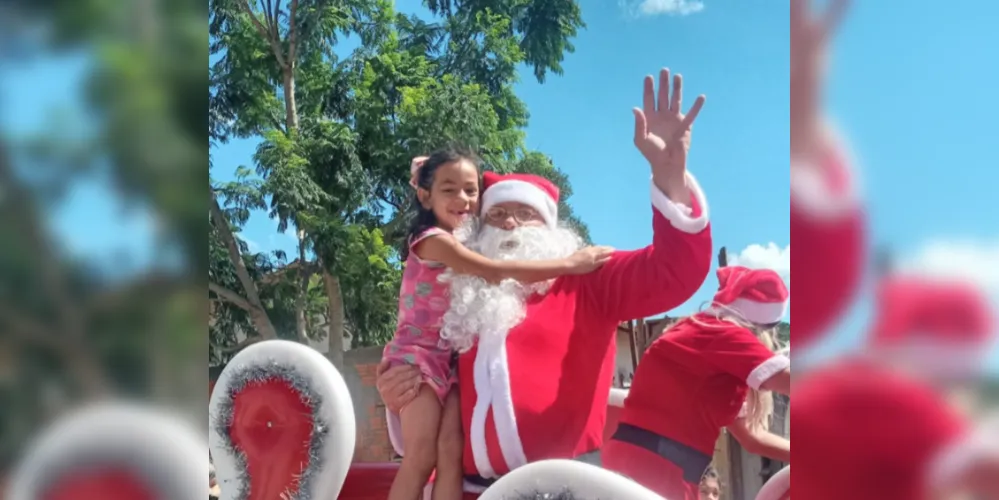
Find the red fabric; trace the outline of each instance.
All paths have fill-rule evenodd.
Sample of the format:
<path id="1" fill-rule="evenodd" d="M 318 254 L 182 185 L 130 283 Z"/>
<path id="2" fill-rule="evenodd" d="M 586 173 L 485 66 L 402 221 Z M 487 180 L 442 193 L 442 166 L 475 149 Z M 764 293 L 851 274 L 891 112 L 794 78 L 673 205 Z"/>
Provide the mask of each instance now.
<path id="1" fill-rule="evenodd" d="M 892 499 L 921 500 L 926 498 L 923 483 L 931 463 L 945 447 L 964 433 L 965 421 L 932 388 L 870 363 L 855 360 L 841 362 L 810 373 L 795 384 L 793 417 L 798 446 L 795 457 L 794 488 L 796 498 L 812 500 L 875 500 Z"/>
<path id="2" fill-rule="evenodd" d="M 795 326 L 791 334 L 793 343 L 799 348 L 814 345 L 851 302 L 858 288 L 864 267 L 867 249 L 865 216 L 860 205 L 848 211 L 831 215 L 817 214 L 806 209 L 792 190 L 789 228 L 795 251 L 791 258 L 791 265 L 797 275 L 794 310 Z M 847 196 L 850 172 L 842 154 L 832 153 L 824 169 L 831 197 L 840 198 Z"/>
<path id="3" fill-rule="evenodd" d="M 551 458 L 571 458 L 599 448 L 602 442 L 607 401 L 615 367 L 615 331 L 620 321 L 662 313 L 682 304 L 701 286 L 709 270 L 712 258 L 710 226 L 693 235 L 674 229 L 658 211 L 653 212 L 653 244 L 641 250 L 616 252 L 609 263 L 595 273 L 559 278 L 547 294 L 528 302 L 526 319 L 509 332 L 506 343 L 512 394 L 519 433 L 528 462 Z M 458 359 L 463 428 L 466 436 L 470 435 L 470 421 L 476 398 L 473 376 L 473 366 L 477 350 L 473 348 Z M 509 471 L 502 456 L 490 411 L 486 424 L 486 439 L 490 458 L 498 475 Z M 463 460 L 466 474 L 477 474 L 470 441 L 466 439 Z M 693 216 L 699 216 L 701 208 L 692 200 Z"/>
<path id="4" fill-rule="evenodd" d="M 719 282 L 719 288 L 714 298 L 715 303 L 727 305 L 740 298 L 761 303 L 784 303 L 789 297 L 789 293 L 783 280 L 775 271 L 768 269 L 750 269 L 740 266 L 726 266 L 718 269 L 717 274 Z"/>
<path id="5" fill-rule="evenodd" d="M 298 392 L 283 380 L 273 379 L 260 382 L 252 382 L 233 397 L 233 425 L 229 430 L 230 437 L 235 447 L 245 454 L 250 485 L 249 500 L 275 500 L 286 492 L 297 492 L 299 488 L 299 477 L 310 461 L 308 448 L 312 437 L 313 425 L 313 414 Z"/>
<path id="6" fill-rule="evenodd" d="M 647 450 L 628 443 L 610 440 L 605 444 L 602 454 L 602 463 L 605 468 L 619 472 L 668 500 L 699 500 L 699 485 L 684 481 L 682 469 L 671 462 Z"/>
<path id="7" fill-rule="evenodd" d="M 515 173 L 509 174 L 500 174 L 490 171 L 486 171 L 483 175 L 483 192 L 487 190 L 498 182 L 515 180 L 529 183 L 539 188 L 547 194 L 551 199 L 557 203 L 559 201 L 560 191 L 558 187 L 550 181 L 542 177 L 536 175 Z"/>
<path id="8" fill-rule="evenodd" d="M 878 317 L 870 338 L 872 345 L 881 347 L 926 339 L 942 344 L 968 345 L 987 344 L 994 334 L 994 321 L 990 305 L 981 291 L 968 283 L 951 281 L 950 282 L 918 277 L 890 276 L 881 281 L 878 288 Z"/>
<path id="9" fill-rule="evenodd" d="M 154 488 L 133 474 L 124 470 L 102 470 L 83 472 L 53 479 L 52 483 L 40 498 L 44 500 L 155 500 L 163 498 Z"/>
<path id="10" fill-rule="evenodd" d="M 748 391 L 747 379 L 752 371 L 775 355 L 748 330 L 702 313 L 695 318 L 702 326 L 688 318 L 675 325 L 652 343 L 645 353 L 636 371 L 620 422 L 628 423 L 688 445 L 707 455 L 713 455 L 715 445 L 723 427 L 730 425 L 738 415 Z M 619 471 L 629 476 L 630 471 Z"/>

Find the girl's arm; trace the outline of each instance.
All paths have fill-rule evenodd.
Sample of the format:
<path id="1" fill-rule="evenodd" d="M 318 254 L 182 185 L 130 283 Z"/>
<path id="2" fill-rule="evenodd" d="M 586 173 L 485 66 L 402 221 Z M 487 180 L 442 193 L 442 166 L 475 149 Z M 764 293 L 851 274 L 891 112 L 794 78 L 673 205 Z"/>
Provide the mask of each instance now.
<path id="1" fill-rule="evenodd" d="M 790 396 L 791 390 L 791 372 L 790 367 L 787 367 L 772 376 L 766 380 L 760 385 L 760 389 L 766 391 L 772 391 L 786 396 Z"/>
<path id="2" fill-rule="evenodd" d="M 549 280 L 567 274 L 577 274 L 581 272 L 587 272 L 584 259 L 563 258 L 563 259 L 531 261 L 498 261 L 487 258 L 468 249 L 450 235 L 440 234 L 422 239 L 412 248 L 420 259 L 438 262 L 452 269 L 457 273 L 477 276 L 489 282 L 496 283 L 506 279 L 512 279 L 525 283 L 530 283 Z M 611 255 L 609 250 L 606 256 L 601 258 L 605 261 Z M 593 265 L 591 270 L 599 266 Z"/>
<path id="3" fill-rule="evenodd" d="M 759 455 L 786 463 L 790 463 L 790 444 L 789 440 L 756 426 L 751 425 L 747 418 L 739 417 L 727 428 L 745 450 L 753 454 Z"/>

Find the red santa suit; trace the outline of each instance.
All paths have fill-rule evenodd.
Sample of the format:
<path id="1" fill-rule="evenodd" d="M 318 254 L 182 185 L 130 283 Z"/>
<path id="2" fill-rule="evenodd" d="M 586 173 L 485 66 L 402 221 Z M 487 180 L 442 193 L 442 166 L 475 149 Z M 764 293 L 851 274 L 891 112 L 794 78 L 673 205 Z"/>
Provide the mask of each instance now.
<path id="1" fill-rule="evenodd" d="M 966 423 L 962 415 L 953 408 L 932 388 L 917 380 L 863 358 L 842 361 L 816 370 L 795 383 L 793 419 L 798 439 L 793 489 L 798 499 L 819 500 L 873 500 L 894 499 L 927 500 L 930 486 L 950 484 L 978 460 L 981 454 L 964 439 Z"/>
<path id="2" fill-rule="evenodd" d="M 806 164 L 792 164 L 790 189 L 791 207 L 789 224 L 792 243 L 796 249 L 791 258 L 791 265 L 797 275 L 798 286 L 795 293 L 795 327 L 792 334 L 793 340 L 798 348 L 809 348 L 820 339 L 825 331 L 851 303 L 862 277 L 866 252 L 866 220 L 859 199 L 855 176 L 840 141 L 830 137 L 827 149 L 816 156 L 817 160 Z"/>
<path id="3" fill-rule="evenodd" d="M 460 357 L 458 371 L 465 443 L 464 468 L 467 478 L 482 488 L 506 473 L 529 462 L 551 458 L 575 458 L 601 448 L 608 396 L 615 368 L 615 333 L 619 322 L 658 314 L 682 304 L 698 290 L 710 268 L 712 253 L 707 204 L 703 192 L 692 176 L 687 176 L 692 198 L 675 203 L 651 183 L 653 242 L 641 250 L 616 252 L 608 263 L 596 272 L 578 276 L 564 276 L 554 281 L 547 293 L 531 297 L 527 302 L 525 319 L 508 333 L 504 342 L 480 343 Z M 517 201 L 532 206 L 552 226 L 557 220 L 558 190 L 546 180 L 536 176 L 487 174 L 481 202 L 483 211 L 496 203 Z M 388 412 L 389 430 L 396 449 L 401 452 L 398 415 Z"/>
<path id="4" fill-rule="evenodd" d="M 710 462 L 722 428 L 729 425 L 738 417 L 749 388 L 757 389 L 768 379 L 791 365 L 788 357 L 771 352 L 750 330 L 717 317 L 721 311 L 737 315 L 752 323 L 765 324 L 778 322 L 786 311 L 788 292 L 780 276 L 770 270 L 753 270 L 735 266 L 718 269 L 720 287 L 711 310 L 680 321 L 654 342 L 645 353 L 637 369 L 625 404 L 618 430 L 604 448 L 602 456 L 604 466 L 623 474 L 670 500 L 697 500 L 699 479 Z"/>

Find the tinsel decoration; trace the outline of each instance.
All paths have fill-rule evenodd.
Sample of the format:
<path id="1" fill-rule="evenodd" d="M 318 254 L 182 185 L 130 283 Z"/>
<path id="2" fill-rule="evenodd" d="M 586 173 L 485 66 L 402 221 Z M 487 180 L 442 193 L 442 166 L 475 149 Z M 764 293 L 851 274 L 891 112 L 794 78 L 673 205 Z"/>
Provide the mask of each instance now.
<path id="1" fill-rule="evenodd" d="M 236 485 L 225 485 L 224 487 L 237 487 L 238 493 L 234 498 L 243 499 L 248 498 L 250 485 L 245 454 L 231 440 L 229 430 L 233 424 L 234 402 L 238 394 L 250 384 L 278 380 L 288 383 L 310 410 L 313 421 L 312 436 L 308 447 L 309 460 L 305 468 L 298 476 L 298 491 L 287 495 L 287 500 L 326 500 L 312 498 L 311 493 L 312 486 L 324 464 L 323 452 L 331 423 L 320 419 L 318 411 L 323 402 L 323 396 L 314 389 L 309 377 L 305 376 L 294 366 L 271 360 L 263 364 L 241 364 L 226 368 L 232 370 L 229 380 L 228 392 L 219 405 L 212 425 L 217 434 L 222 438 L 225 449 L 235 458 L 239 474 Z"/>
<path id="2" fill-rule="evenodd" d="M 146 483 L 155 491 L 160 492 L 164 498 L 182 498 L 181 485 L 184 481 L 176 474 L 180 473 L 176 468 L 164 467 L 160 457 L 146 448 L 132 444 L 125 446 L 115 444 L 105 445 L 98 444 L 93 447 L 81 447 L 74 449 L 68 449 L 65 453 L 46 465 L 45 484 L 37 485 L 36 496 L 41 498 L 49 487 L 59 484 L 60 479 L 78 475 L 85 475 L 110 470 L 123 470 Z"/>
<path id="3" fill-rule="evenodd" d="M 517 493 L 510 497 L 506 497 L 510 500 L 585 500 L 577 495 L 567 487 L 558 492 L 543 492 L 537 491 L 529 493 Z M 598 499 L 584 499 L 587 500 L 600 500 Z"/>

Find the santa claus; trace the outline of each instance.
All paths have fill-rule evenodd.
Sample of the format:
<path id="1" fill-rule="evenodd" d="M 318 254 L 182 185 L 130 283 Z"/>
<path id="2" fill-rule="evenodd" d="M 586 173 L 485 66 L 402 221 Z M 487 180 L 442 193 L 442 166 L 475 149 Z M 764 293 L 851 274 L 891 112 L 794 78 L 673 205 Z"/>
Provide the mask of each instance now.
<path id="1" fill-rule="evenodd" d="M 556 458 L 594 461 L 602 443 L 607 403 L 615 364 L 615 332 L 619 322 L 663 313 L 683 303 L 701 286 L 710 268 L 712 254 L 707 202 L 699 185 L 685 169 L 691 126 L 705 99 L 701 95 L 686 115 L 681 113 L 681 76 L 672 76 L 672 94 L 668 90 L 672 75 L 665 68 L 660 75 L 660 93 L 656 94 L 652 77 L 644 79 L 644 108 L 635 110 L 635 144 L 650 163 L 653 242 L 641 250 L 617 252 L 602 269 L 587 275 L 563 277 L 539 287 L 524 287 L 513 282 L 493 286 L 476 279 L 453 278 L 450 310 L 444 319 L 443 336 L 462 348 L 458 368 L 465 445 L 463 457 L 467 488 L 481 491 L 508 472 L 533 461 Z M 528 260 L 567 256 L 581 245 L 579 235 L 559 223 L 557 188 L 538 176 L 486 174 L 481 201 L 481 226 L 470 233 L 465 244 L 491 258 Z M 377 386 L 387 407 L 390 432 L 398 452 L 402 453 L 397 411 L 414 395 L 420 379 L 416 369 L 404 367 L 383 368 Z"/>

